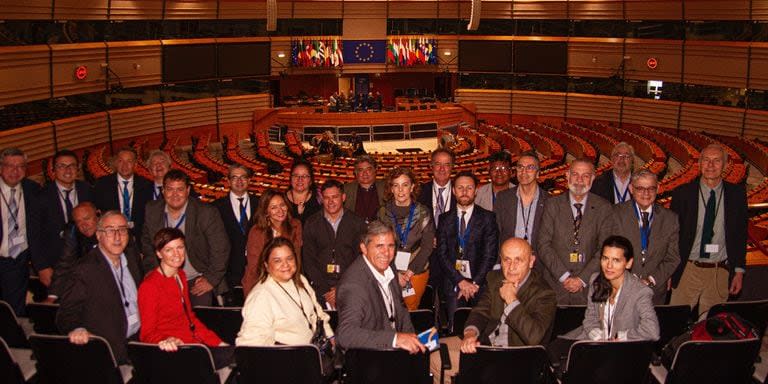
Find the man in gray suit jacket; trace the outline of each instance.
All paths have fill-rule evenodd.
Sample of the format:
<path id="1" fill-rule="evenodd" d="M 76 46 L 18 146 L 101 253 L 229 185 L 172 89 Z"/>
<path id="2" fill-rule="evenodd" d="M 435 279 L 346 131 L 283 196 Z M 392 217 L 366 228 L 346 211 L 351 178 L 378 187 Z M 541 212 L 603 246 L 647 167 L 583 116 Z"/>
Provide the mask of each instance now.
<path id="1" fill-rule="evenodd" d="M 548 193 L 540 187 L 537 181 L 540 171 L 540 161 L 534 152 L 527 152 L 520 155 L 516 167 L 519 186 L 498 193 L 494 207 L 499 228 L 499 243 L 503 244 L 507 239 L 515 237 L 524 239 L 532 245 L 536 244 L 536 237 L 541 221 L 545 202 L 549 197 Z"/>
<path id="2" fill-rule="evenodd" d="M 338 343 L 344 349 L 360 348 L 377 349 L 389 349 L 394 348 L 403 349 L 413 354 L 425 351 L 425 346 L 419 342 L 401 295 L 401 287 L 396 274 L 391 265 L 395 255 L 395 242 L 394 233 L 390 226 L 375 220 L 370 226 L 359 247 L 364 257 L 358 257 L 343 275 L 338 287 L 337 300 L 339 319 L 336 335 Z"/>
<path id="3" fill-rule="evenodd" d="M 677 214 L 655 203 L 658 187 L 657 175 L 647 170 L 643 169 L 632 175 L 630 189 L 632 200 L 615 206 L 616 228 L 615 234 L 620 235 L 630 240 L 636 255 L 632 268 L 632 273 L 639 277 L 641 282 L 654 290 L 653 302 L 656 306 L 665 303 L 669 280 L 680 263 L 680 259 L 678 246 L 679 228 Z"/>
<path id="4" fill-rule="evenodd" d="M 566 174 L 569 191 L 559 196 L 549 199 L 545 205 L 540 229 L 536 240 L 538 256 L 545 270 L 544 276 L 556 292 L 558 305 L 582 305 L 586 303 L 587 283 L 591 275 L 599 270 L 600 250 L 603 241 L 610 235 L 614 228 L 611 204 L 604 199 L 589 192 L 595 177 L 595 170 L 592 161 L 588 159 L 575 159 Z"/>

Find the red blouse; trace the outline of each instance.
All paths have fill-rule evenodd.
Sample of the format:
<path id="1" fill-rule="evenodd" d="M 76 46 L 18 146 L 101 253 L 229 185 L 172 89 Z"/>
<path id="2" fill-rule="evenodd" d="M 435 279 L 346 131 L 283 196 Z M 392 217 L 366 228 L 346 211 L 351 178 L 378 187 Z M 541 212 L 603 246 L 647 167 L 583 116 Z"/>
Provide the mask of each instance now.
<path id="1" fill-rule="evenodd" d="M 195 316 L 190 304 L 187 281 L 183 270 L 179 269 L 178 274 L 183 285 L 184 297 L 184 307 L 182 307 L 181 292 L 179 285 L 174 277 L 166 277 L 155 268 L 146 277 L 138 289 L 138 304 L 141 323 L 140 336 L 140 342 L 157 343 L 170 337 L 177 337 L 185 343 L 200 343 L 210 346 L 218 346 L 222 341 L 214 332 L 210 330 Z M 194 326 L 194 331 L 190 329 L 190 320 Z M 184 314 L 185 309 L 188 315 Z"/>

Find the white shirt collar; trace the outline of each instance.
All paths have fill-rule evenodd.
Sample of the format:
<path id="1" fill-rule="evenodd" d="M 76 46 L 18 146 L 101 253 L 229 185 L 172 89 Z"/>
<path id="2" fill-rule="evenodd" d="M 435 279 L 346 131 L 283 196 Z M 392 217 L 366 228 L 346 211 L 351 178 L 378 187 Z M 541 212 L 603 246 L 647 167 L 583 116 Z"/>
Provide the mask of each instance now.
<path id="1" fill-rule="evenodd" d="M 377 270 L 373 266 L 369 261 L 365 255 L 362 255 L 363 259 L 375 278 L 382 287 L 387 288 L 391 280 L 395 278 L 392 268 L 387 268 L 383 275 Z"/>
<path id="2" fill-rule="evenodd" d="M 456 210 L 457 208 L 457 217 L 460 219 L 462 215 L 462 210 L 466 211 L 465 219 L 468 223 L 470 216 L 471 218 L 474 208 L 475 204 L 474 203 L 465 209 L 457 205 Z"/>
<path id="3" fill-rule="evenodd" d="M 127 179 L 123 178 L 120 174 L 117 175 L 118 183 L 122 186 L 125 181 L 128 181 L 130 185 L 132 183 L 134 179 L 134 175 L 131 175 L 131 177 Z"/>

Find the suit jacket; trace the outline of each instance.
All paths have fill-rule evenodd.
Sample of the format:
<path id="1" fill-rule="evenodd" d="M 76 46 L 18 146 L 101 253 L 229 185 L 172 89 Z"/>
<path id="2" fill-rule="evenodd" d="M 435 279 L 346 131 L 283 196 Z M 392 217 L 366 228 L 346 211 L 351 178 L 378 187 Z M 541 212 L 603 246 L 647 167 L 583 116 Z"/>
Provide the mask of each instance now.
<path id="1" fill-rule="evenodd" d="M 393 299 L 395 312 L 395 329 L 392 328 L 389 321 L 385 302 L 376 279 L 365 261 L 364 256 L 360 256 L 351 264 L 339 283 L 337 294 L 337 301 L 339 320 L 336 335 L 338 343 L 344 349 L 358 348 L 379 349 L 392 349 L 395 332 L 414 332 L 409 313 L 402 300 L 401 290 L 395 271 L 395 278 L 391 280 L 388 286 L 389 292 Z"/>
<path id="2" fill-rule="evenodd" d="M 153 199 L 153 193 L 154 183 L 134 173 L 134 180 L 133 203 L 131 206 L 131 220 L 134 224 L 132 233 L 137 239 L 141 238 L 143 225 L 145 220 L 145 207 L 147 203 Z M 120 201 L 121 187 L 118 186 L 117 173 L 112 173 L 96 180 L 93 190 L 94 202 L 97 208 L 103 212 L 110 210 L 114 210 L 121 211 L 120 206 Z"/>
<path id="3" fill-rule="evenodd" d="M 505 322 L 508 327 L 508 346 L 539 345 L 549 340 L 557 306 L 555 293 L 543 279 L 535 271 L 531 271 L 527 280 L 519 289 L 517 295 L 519 303 L 508 315 Z M 500 324 L 501 317 L 506 305 L 500 295 L 499 290 L 503 284 L 504 276 L 500 270 L 495 270 L 488 273 L 487 278 L 487 288 L 482 295 L 478 303 L 471 311 L 464 327 L 476 327 L 479 332 L 478 340 L 485 345 L 491 345 L 490 336 Z"/>
<path id="4" fill-rule="evenodd" d="M 493 186 L 492 182 L 489 182 L 477 188 L 475 200 L 475 204 L 479 205 L 485 209 L 490 211 L 494 211 Z M 508 190 L 515 187 L 514 183 L 510 182 Z M 498 195 L 507 190 L 505 190 L 497 194 L 497 202 L 498 200 Z"/>
<path id="5" fill-rule="evenodd" d="M 257 283 L 258 278 L 257 267 L 260 256 L 265 247 L 268 242 L 267 234 L 271 234 L 272 228 L 265 230 L 255 226 L 249 230 L 246 248 L 246 264 L 244 273 L 241 282 L 244 296 L 247 297 L 251 290 Z M 296 252 L 296 257 L 301 261 L 302 241 L 303 243 L 302 230 L 302 226 L 300 220 L 292 218 L 288 218 L 292 231 L 290 237 L 285 233 L 281 233 L 281 236 L 289 239 L 293 245 Z"/>
<path id="6" fill-rule="evenodd" d="M 356 181 L 344 184 L 343 191 L 346 195 L 346 198 L 344 204 L 344 208 L 349 211 L 355 212 L 356 200 L 359 185 L 360 184 Z M 379 206 L 383 206 L 385 202 L 386 193 L 388 189 L 387 184 L 384 180 L 376 180 L 375 184 L 379 202 Z"/>
<path id="7" fill-rule="evenodd" d="M 109 343 L 114 353 L 116 360 L 121 364 L 127 362 L 126 335 L 128 324 L 125 313 L 120 289 L 100 248 L 95 248 L 79 261 L 73 270 L 71 288 L 63 293 L 60 302 L 60 306 L 56 316 L 56 325 L 61 333 L 66 334 L 77 328 L 82 327 L 94 334 L 105 338 Z M 140 266 L 138 253 L 131 247 L 127 247 L 124 252 L 127 260 L 128 269 L 137 287 L 140 285 L 144 274 Z"/>
<path id="8" fill-rule="evenodd" d="M 722 211 L 724 215 L 725 235 L 728 266 L 731 272 L 736 268 L 745 268 L 746 260 L 746 249 L 748 218 L 746 193 L 744 185 L 734 184 L 723 181 L 723 192 Z M 681 261 L 673 276 L 673 287 L 677 287 L 687 261 L 691 253 L 696 234 L 698 213 L 700 177 L 692 182 L 676 188 L 672 193 L 671 210 L 677 213 L 680 227 L 679 248 L 679 253 Z"/>
<path id="9" fill-rule="evenodd" d="M 617 203 L 615 195 L 614 185 L 614 173 L 612 169 L 608 169 L 600 175 L 596 177 L 590 190 L 592 193 L 596 194 L 601 197 L 613 204 Z M 631 199 L 631 193 L 627 192 L 627 201 Z"/>
<path id="10" fill-rule="evenodd" d="M 509 238 L 515 237 L 515 233 L 517 214 L 518 199 L 517 195 L 518 187 L 513 188 L 500 192 L 497 196 L 494 212 L 496 213 L 497 222 L 499 229 L 499 243 L 501 244 Z M 550 195 L 540 187 L 538 188 L 539 196 L 532 219 L 534 221 L 530 224 L 529 243 L 535 246 L 536 242 L 536 238 L 540 228 L 545 203 Z"/>
<path id="11" fill-rule="evenodd" d="M 26 258 L 25 254 L 30 256 L 34 269 L 39 271 L 50 266 L 46 258 L 43 253 L 43 247 L 41 226 L 41 211 L 39 202 L 40 185 L 31 180 L 24 178 L 20 183 L 22 189 L 25 213 L 26 231 L 28 248 L 18 256 Z M 3 225 L 0 224 L 0 241 L 8 241 L 8 236 L 3 230 Z M 2 211 L 0 211 L 0 223 L 7 221 L 8 219 L 2 216 Z"/>
<path id="12" fill-rule="evenodd" d="M 419 194 L 417 200 L 424 205 L 429 208 L 430 212 L 434 213 L 434 206 L 432 201 L 433 195 L 433 181 L 431 180 L 422 184 L 419 188 Z M 449 191 L 450 195 L 450 205 L 447 205 L 447 210 L 456 209 L 456 199 L 452 191 Z"/>
<path id="13" fill-rule="evenodd" d="M 60 258 L 63 247 L 63 239 L 67 222 L 65 217 L 66 213 L 62 206 L 58 187 L 55 182 L 51 182 L 44 188 L 40 194 L 40 199 L 42 223 L 42 237 L 46 246 L 43 253 L 46 263 L 50 267 L 54 267 Z M 76 179 L 74 188 L 77 195 L 77 201 L 80 203 L 92 200 L 91 186 L 86 183 Z"/>
<path id="14" fill-rule="evenodd" d="M 228 288 L 224 278 L 226 273 L 230 251 L 230 244 L 220 215 L 217 209 L 190 197 L 187 205 L 184 225 L 187 260 L 191 263 L 195 270 L 201 273 L 214 288 L 214 295 L 227 292 Z M 145 225 L 144 225 L 141 243 L 143 252 L 145 265 L 152 267 L 157 267 L 158 263 L 152 240 L 157 231 L 165 227 L 165 209 L 166 205 L 164 200 L 155 200 L 147 204 Z"/>
<path id="15" fill-rule="evenodd" d="M 643 265 L 641 253 L 642 247 L 640 229 L 634 201 L 628 201 L 614 206 L 614 211 L 616 219 L 616 229 L 613 233 L 628 238 L 632 243 L 634 254 L 634 260 L 631 272 L 641 278 L 652 276 L 656 284 L 653 288 L 654 294 L 653 302 L 658 305 L 665 304 L 667 282 L 680 263 L 678 240 L 679 228 L 677 215 L 673 212 L 656 204 L 652 207 L 652 219 L 646 260 Z"/>
<path id="16" fill-rule="evenodd" d="M 308 218 L 302 229 L 303 237 L 302 252 L 303 258 L 302 262 L 304 275 L 308 278 L 316 293 L 320 303 L 325 303 L 323 295 L 336 286 L 340 278 L 339 274 L 328 274 L 326 267 L 334 260 L 340 267 L 340 275 L 345 274 L 347 269 L 358 256 L 360 252 L 359 244 L 362 236 L 367 230 L 365 222 L 351 211 L 345 210 L 335 235 L 332 227 L 325 218 L 323 209 Z"/>
<path id="17" fill-rule="evenodd" d="M 255 221 L 255 214 L 259 201 L 258 197 L 251 193 L 248 193 L 249 202 L 248 207 L 251 219 L 246 222 L 245 232 L 241 231 L 240 225 L 236 215 L 231 204 L 230 193 L 216 200 L 211 204 L 219 210 L 230 245 L 229 263 L 227 269 L 226 276 L 226 280 L 230 287 L 239 286 L 244 274 L 246 263 L 246 246 L 248 234 Z"/>
<path id="18" fill-rule="evenodd" d="M 613 233 L 615 227 L 612 206 L 609 202 L 593 193 L 588 193 L 587 204 L 583 209 L 583 216 L 580 228 L 579 244 L 579 250 L 583 255 L 583 262 L 572 262 L 570 256 L 574 250 L 573 235 L 574 230 L 573 225 L 574 217 L 569 198 L 570 193 L 566 192 L 559 196 L 551 198 L 545 203 L 541 226 L 537 235 L 536 248 L 538 255 L 538 259 L 547 272 L 543 275 L 558 295 L 558 305 L 584 305 L 587 301 L 585 288 L 576 293 L 571 293 L 565 290 L 559 280 L 566 272 L 570 272 L 570 276 L 580 278 L 584 283 L 588 282 L 591 275 L 599 270 L 600 266 L 601 247 L 604 240 Z"/>
<path id="19" fill-rule="evenodd" d="M 49 295 L 62 297 L 64 291 L 68 290 L 71 285 L 72 279 L 71 277 L 72 271 L 77 262 L 97 246 L 98 242 L 95 235 L 92 237 L 87 237 L 78 231 L 74 223 L 70 222 L 65 227 L 61 256 L 55 266 L 51 284 L 48 290 Z M 131 241 L 128 247 L 135 247 L 135 243 Z"/>
<path id="20" fill-rule="evenodd" d="M 625 273 L 623 282 L 613 315 L 612 338 L 617 334 L 626 333 L 626 340 L 644 340 L 657 341 L 660 336 L 660 330 L 656 313 L 652 301 L 653 292 L 636 277 L 630 273 Z M 594 303 L 591 299 L 593 291 L 592 283 L 599 273 L 595 273 L 590 280 L 589 299 L 582 326 L 566 334 L 565 338 L 581 340 L 588 339 L 595 339 L 597 335 L 605 334 L 605 330 L 602 322 L 606 303 Z"/>

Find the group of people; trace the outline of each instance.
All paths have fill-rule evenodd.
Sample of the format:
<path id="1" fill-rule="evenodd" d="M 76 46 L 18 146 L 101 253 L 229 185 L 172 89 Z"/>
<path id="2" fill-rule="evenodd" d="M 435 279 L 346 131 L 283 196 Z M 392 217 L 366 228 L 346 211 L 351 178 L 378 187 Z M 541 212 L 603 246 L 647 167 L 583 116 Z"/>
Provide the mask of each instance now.
<path id="1" fill-rule="evenodd" d="M 351 88 L 348 96 L 343 92 L 336 91 L 329 97 L 328 102 L 329 111 L 333 112 L 350 111 L 357 112 L 361 111 L 365 112 L 369 110 L 376 111 L 381 111 L 383 107 L 383 97 L 380 92 L 356 93 Z"/>
<path id="2" fill-rule="evenodd" d="M 397 166 L 382 180 L 377 179 L 377 162 L 368 155 L 357 156 L 354 166 L 355 181 L 345 184 L 332 179 L 316 186 L 311 163 L 299 160 L 291 166 L 288 192 L 268 190 L 259 199 L 247 190 L 251 171 L 240 165 L 232 165 L 227 176 L 230 193 L 208 205 L 193 197 L 187 175 L 170 167 L 170 160 L 164 152 L 152 152 L 146 163 L 155 180 L 146 180 L 135 174 L 136 152 L 122 148 L 115 155 L 115 173 L 97 180 L 93 188 L 76 179 L 79 158 L 70 151 L 60 151 L 53 158 L 54 181 L 43 189 L 25 178 L 26 156 L 16 148 L 1 152 L 2 242 L 0 249 L 0 294 L 19 314 L 23 314 L 29 260 L 50 293 L 49 300 L 61 303 L 56 324 L 75 343 L 85 343 L 91 333 L 107 338 L 120 362 L 126 363 L 125 340 L 136 339 L 151 342 L 170 352 L 182 343 L 201 342 L 211 347 L 218 367 L 230 364 L 233 350 L 194 316 L 192 306 L 234 303 L 233 287 L 242 285 L 245 296 L 242 327 L 236 345 L 304 344 L 322 334 L 340 348 L 400 348 L 415 353 L 426 350 L 416 335 L 407 311 L 418 308 L 428 283 L 439 293 L 447 328 L 452 328 L 455 308 L 473 307 L 463 329 L 453 330 L 464 337 L 444 338 L 456 368 L 459 351 L 472 354 L 478 345 L 511 346 L 548 343 L 557 305 L 587 305 L 583 326 L 561 337 L 549 346 L 555 363 L 573 340 L 656 340 L 660 332 L 653 305 L 670 303 L 697 306 L 700 313 L 740 292 L 745 266 L 747 209 L 745 188 L 722 180 L 728 153 L 718 144 L 702 148 L 699 159 L 700 178 L 673 191 L 671 210 L 657 204 L 658 177 L 645 169 L 635 170 L 633 148 L 622 142 L 611 152 L 612 169 L 597 177 L 592 159 L 574 159 L 565 174 L 568 191 L 553 197 L 538 184 L 540 165 L 537 153 L 521 153 L 514 164 L 509 153 L 499 152 L 490 157 L 490 182 L 481 186 L 473 173 L 464 170 L 452 175 L 456 159 L 450 151 L 440 148 L 431 154 L 432 179 L 420 185 L 412 169 Z M 338 327 L 331 330 L 326 310 L 338 310 Z M 440 370 L 439 354 L 432 354 L 434 371 Z"/>

